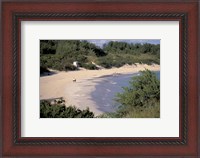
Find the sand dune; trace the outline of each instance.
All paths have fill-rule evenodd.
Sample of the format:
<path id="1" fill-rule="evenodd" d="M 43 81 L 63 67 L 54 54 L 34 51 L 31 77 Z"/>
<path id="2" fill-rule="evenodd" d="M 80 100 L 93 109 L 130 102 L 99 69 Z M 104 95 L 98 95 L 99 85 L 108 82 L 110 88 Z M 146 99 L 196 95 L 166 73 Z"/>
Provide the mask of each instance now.
<path id="1" fill-rule="evenodd" d="M 83 69 L 76 71 L 62 72 L 56 71 L 52 71 L 55 73 L 54 74 L 47 76 L 40 77 L 40 99 L 48 99 L 53 98 L 62 97 L 66 100 L 66 104 L 69 105 L 74 105 L 80 108 L 81 109 L 85 109 L 87 105 L 90 109 L 92 111 L 97 115 L 102 113 L 95 104 L 90 97 L 90 93 L 95 90 L 95 84 L 96 83 L 92 82 L 88 85 L 89 79 L 94 78 L 98 80 L 102 79 L 98 77 L 107 76 L 105 75 L 127 74 L 134 73 L 147 69 L 154 71 L 159 71 L 161 66 L 157 65 L 153 65 L 137 64 L 136 65 L 129 66 L 131 65 L 126 65 L 122 67 L 118 68 L 107 69 L 95 70 L 87 70 Z M 76 99 L 80 97 L 76 95 L 82 95 L 82 100 Z M 73 82 L 73 79 L 76 79 L 76 82 Z M 83 102 L 84 104 L 86 106 L 83 106 Z"/>

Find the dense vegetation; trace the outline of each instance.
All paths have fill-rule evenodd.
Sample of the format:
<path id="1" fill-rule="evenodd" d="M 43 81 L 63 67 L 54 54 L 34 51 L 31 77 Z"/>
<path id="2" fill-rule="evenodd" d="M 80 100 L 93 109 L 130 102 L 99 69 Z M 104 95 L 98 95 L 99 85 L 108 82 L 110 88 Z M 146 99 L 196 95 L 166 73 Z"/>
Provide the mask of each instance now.
<path id="1" fill-rule="evenodd" d="M 94 113 L 89 110 L 89 108 L 84 109 L 86 110 L 81 110 L 77 108 L 74 106 L 65 106 L 64 101 L 62 100 L 54 101 L 54 103 L 49 102 L 51 101 L 46 101 L 44 100 L 40 102 L 40 118 L 92 118 L 94 117 Z"/>
<path id="2" fill-rule="evenodd" d="M 159 118 L 160 116 L 160 82 L 159 80 L 154 73 L 148 70 L 144 70 L 146 71 L 142 71 L 140 76 L 134 77 L 132 79 L 128 87 L 123 87 L 124 91 L 121 93 L 117 94 L 116 101 L 118 101 L 121 105 L 118 110 L 114 113 L 110 113 L 104 114 L 98 117 L 114 117 L 141 118 Z"/>
<path id="3" fill-rule="evenodd" d="M 123 42 L 112 41 L 106 44 L 101 48 L 93 44 L 86 41 L 74 40 L 40 40 L 40 65 L 42 70 L 46 70 L 47 68 L 51 68 L 57 70 L 67 71 L 72 70 L 78 69 L 73 65 L 73 61 L 79 61 L 79 66 L 88 69 L 98 69 L 94 63 L 103 67 L 107 68 L 116 67 L 120 67 L 126 64 L 144 63 L 149 64 L 155 63 L 158 64 L 160 63 L 160 45 L 148 44 L 131 44 Z"/>

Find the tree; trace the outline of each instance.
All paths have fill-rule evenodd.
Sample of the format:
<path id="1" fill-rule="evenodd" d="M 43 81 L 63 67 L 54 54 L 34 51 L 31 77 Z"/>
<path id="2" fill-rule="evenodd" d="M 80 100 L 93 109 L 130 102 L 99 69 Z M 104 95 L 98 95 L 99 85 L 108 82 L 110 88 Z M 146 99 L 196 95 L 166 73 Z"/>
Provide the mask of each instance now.
<path id="1" fill-rule="evenodd" d="M 117 94 L 117 96 L 116 100 L 121 104 L 119 112 L 120 113 L 126 114 L 130 112 L 131 111 L 135 111 L 137 110 L 142 111 L 146 109 L 156 107 L 157 111 L 159 112 L 158 106 L 160 103 L 160 81 L 159 81 L 154 73 L 148 70 L 144 70 L 146 71 L 142 71 L 140 76 L 135 77 L 134 76 L 130 82 L 129 87 L 124 87 L 124 92 L 122 93 Z M 157 116 L 158 114 L 156 113 L 155 115 Z"/>
<path id="2" fill-rule="evenodd" d="M 43 54 L 55 54 L 56 53 L 57 41 L 53 40 L 41 40 L 40 43 L 40 52 L 41 56 Z"/>

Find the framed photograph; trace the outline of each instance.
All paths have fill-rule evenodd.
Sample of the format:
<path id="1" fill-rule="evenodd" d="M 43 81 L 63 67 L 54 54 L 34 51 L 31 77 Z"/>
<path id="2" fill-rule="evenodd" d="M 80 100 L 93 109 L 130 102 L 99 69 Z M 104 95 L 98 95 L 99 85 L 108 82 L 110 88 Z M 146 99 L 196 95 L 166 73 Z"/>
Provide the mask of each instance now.
<path id="1" fill-rule="evenodd" d="M 121 156 L 141 157 L 146 156 L 160 157 L 164 156 L 175 157 L 200 157 L 199 144 L 198 87 L 198 17 L 199 1 L 188 1 L 182 2 L 177 0 L 169 2 L 157 2 L 153 3 L 133 1 L 103 2 L 46 2 L 2 2 L 2 112 L 2 146 L 3 156 Z"/>

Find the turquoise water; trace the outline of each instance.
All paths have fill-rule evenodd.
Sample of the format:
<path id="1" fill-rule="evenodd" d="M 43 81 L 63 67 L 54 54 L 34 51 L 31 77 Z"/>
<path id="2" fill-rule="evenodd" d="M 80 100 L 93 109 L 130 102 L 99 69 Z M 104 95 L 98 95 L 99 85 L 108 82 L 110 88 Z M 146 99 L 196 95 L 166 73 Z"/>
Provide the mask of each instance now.
<path id="1" fill-rule="evenodd" d="M 101 111 L 106 112 L 114 112 L 117 108 L 120 105 L 114 100 L 116 93 L 123 92 L 122 86 L 123 87 L 125 87 L 129 85 L 129 81 L 130 81 L 132 77 L 141 75 L 139 74 L 141 73 L 135 73 L 133 74 L 122 75 L 112 76 L 104 76 L 101 81 L 97 82 L 97 85 L 95 86 L 96 90 L 91 93 L 91 97 L 93 101 L 94 101 Z M 160 72 L 155 72 L 159 80 L 160 78 Z"/>

